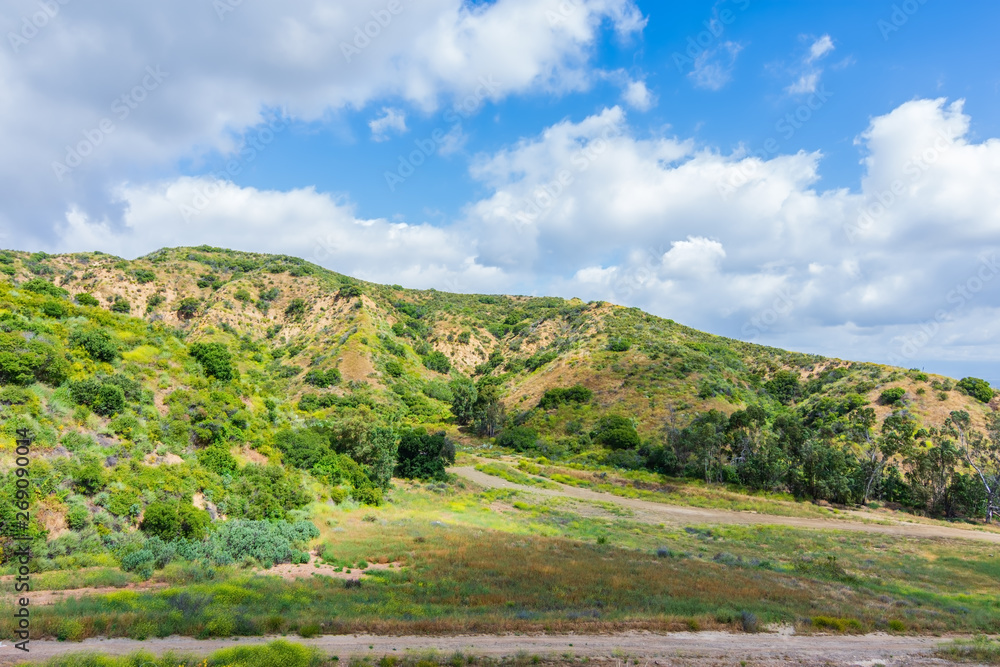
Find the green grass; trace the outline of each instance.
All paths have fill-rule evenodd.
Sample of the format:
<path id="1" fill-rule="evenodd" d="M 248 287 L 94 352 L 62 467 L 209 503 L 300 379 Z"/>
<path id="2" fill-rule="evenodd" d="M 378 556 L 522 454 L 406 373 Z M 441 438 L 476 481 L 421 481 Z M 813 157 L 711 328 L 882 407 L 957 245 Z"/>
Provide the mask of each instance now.
<path id="1" fill-rule="evenodd" d="M 955 640 L 937 649 L 936 654 L 942 658 L 959 662 L 974 662 L 993 665 L 1000 665 L 1000 641 L 983 636 L 970 640 Z"/>
<path id="2" fill-rule="evenodd" d="M 475 465 L 476 470 L 492 476 L 495 476 L 510 482 L 527 486 L 534 486 L 549 489 L 559 489 L 558 485 L 541 478 L 525 474 L 506 465 L 494 462 Z"/>
<path id="3" fill-rule="evenodd" d="M 323 658 L 316 650 L 301 645 L 280 640 L 261 646 L 229 648 L 214 652 L 207 659 L 191 656 L 180 656 L 170 653 L 159 657 L 147 652 L 139 652 L 119 657 L 105 656 L 95 653 L 71 653 L 48 660 L 44 663 L 45 667 L 255 667 L 323 667 L 337 663 Z"/>
<path id="4" fill-rule="evenodd" d="M 546 631 L 683 630 L 691 627 L 739 630 L 742 610 L 767 623 L 797 624 L 802 631 L 820 629 L 812 619 L 838 619 L 825 631 L 886 631 L 995 633 L 1000 629 L 1000 605 L 994 593 L 1000 570 L 993 545 L 937 540 L 894 540 L 888 536 L 756 526 L 660 526 L 632 521 L 625 517 L 586 517 L 579 506 L 560 498 L 540 498 L 507 491 L 476 493 L 454 486 L 444 491 L 405 485 L 394 492 L 392 505 L 381 508 L 316 507 L 320 548 L 341 563 L 401 563 L 403 568 L 370 572 L 358 588 L 346 588 L 343 580 L 320 576 L 289 582 L 274 576 L 256 576 L 235 567 L 211 569 L 175 564 L 155 577 L 175 583 L 169 588 L 142 592 L 130 591 L 36 608 L 32 621 L 37 636 L 64 636 L 69 640 L 98 635 L 136 637 L 178 634 L 201 637 L 276 633 L 440 633 Z M 0 633 L 12 630 L 7 611 L 1 610 Z"/>

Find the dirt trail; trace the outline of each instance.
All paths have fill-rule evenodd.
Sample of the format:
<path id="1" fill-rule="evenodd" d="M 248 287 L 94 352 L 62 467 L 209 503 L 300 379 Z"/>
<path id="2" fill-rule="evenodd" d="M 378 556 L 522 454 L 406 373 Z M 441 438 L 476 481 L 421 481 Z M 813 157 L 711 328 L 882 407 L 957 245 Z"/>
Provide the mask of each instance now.
<path id="1" fill-rule="evenodd" d="M 613 660 L 619 664 L 627 657 L 643 659 L 649 664 L 707 666 L 745 660 L 758 667 L 810 664 L 837 665 L 939 665 L 947 663 L 933 657 L 933 650 L 945 640 L 941 638 L 899 636 L 880 634 L 857 636 L 794 635 L 785 633 L 737 634 L 718 632 L 665 634 L 631 633 L 615 635 L 481 636 L 428 637 L 324 636 L 312 639 L 288 638 L 317 648 L 326 656 L 337 655 L 341 660 L 359 656 L 405 655 L 407 651 L 418 652 L 436 651 L 447 656 L 456 652 L 490 657 L 513 656 L 519 652 L 551 658 L 574 656 Z M 141 649 L 160 655 L 166 652 L 202 656 L 222 648 L 265 643 L 278 637 L 200 640 L 184 636 L 142 641 L 123 639 L 89 640 L 79 643 L 64 643 L 52 641 L 31 641 L 30 660 L 43 660 L 73 652 L 97 652 L 114 655 L 128 654 Z M 0 665 L 13 664 L 24 655 L 6 645 L 0 649 Z"/>
<path id="2" fill-rule="evenodd" d="M 924 524 L 894 523 L 889 525 L 850 520 L 791 517 L 724 510 L 679 506 L 618 496 L 560 484 L 558 490 L 521 485 L 478 471 L 473 467 L 462 466 L 448 469 L 454 473 L 483 487 L 511 489 L 534 494 L 616 504 L 634 511 L 635 515 L 629 519 L 646 523 L 769 525 L 778 525 L 810 529 L 838 530 L 884 534 L 903 537 L 964 539 L 1000 543 L 1000 533 L 987 532 Z M 885 517 L 872 515 L 872 520 L 886 521 Z M 863 513 L 852 513 L 859 518 L 864 518 Z"/>

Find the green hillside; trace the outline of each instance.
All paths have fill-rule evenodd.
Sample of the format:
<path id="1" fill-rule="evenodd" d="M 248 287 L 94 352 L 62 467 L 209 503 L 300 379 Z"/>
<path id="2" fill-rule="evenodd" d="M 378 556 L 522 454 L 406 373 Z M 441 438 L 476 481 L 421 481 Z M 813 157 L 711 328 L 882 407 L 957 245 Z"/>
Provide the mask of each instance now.
<path id="1" fill-rule="evenodd" d="M 97 252 L 54 256 L 4 250 L 0 258 L 0 388 L 2 494 L 0 519 L 14 522 L 14 438 L 17 427 L 34 433 L 32 532 L 41 569 L 105 564 L 147 574 L 174 559 L 272 563 L 305 560 L 304 546 L 316 533 L 304 508 L 316 500 L 378 505 L 391 500 L 392 476 L 443 480 L 456 448 L 470 452 L 513 451 L 578 468 L 631 470 L 845 504 L 877 501 L 932 515 L 982 520 L 996 500 L 996 443 L 1000 440 L 991 387 L 970 377 L 961 381 L 901 369 L 790 352 L 710 335 L 640 311 L 600 302 L 496 295 L 463 295 L 366 283 L 293 258 L 202 247 L 161 250 L 131 262 Z M 258 535 L 267 547 L 246 548 L 247 535 Z M 12 541 L 2 538 L 3 562 L 8 560 Z"/>

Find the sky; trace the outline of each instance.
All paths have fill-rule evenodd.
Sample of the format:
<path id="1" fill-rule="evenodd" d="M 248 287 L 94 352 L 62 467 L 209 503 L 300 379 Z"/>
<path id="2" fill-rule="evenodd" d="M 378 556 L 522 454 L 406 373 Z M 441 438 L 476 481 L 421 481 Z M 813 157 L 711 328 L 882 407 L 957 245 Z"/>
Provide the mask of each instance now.
<path id="1" fill-rule="evenodd" d="M 0 0 L 0 245 L 13 249 L 64 252 L 99 250 L 134 259 L 162 247 L 202 244 L 299 256 L 342 273 L 382 283 L 450 291 L 564 296 L 634 306 L 708 332 L 777 347 L 1000 382 L 1000 50 L 995 35 L 1000 3 L 986 2 L 844 0 L 834 3 L 746 0 L 648 2 L 641 0 L 284 0 L 174 0 L 167 2 Z"/>

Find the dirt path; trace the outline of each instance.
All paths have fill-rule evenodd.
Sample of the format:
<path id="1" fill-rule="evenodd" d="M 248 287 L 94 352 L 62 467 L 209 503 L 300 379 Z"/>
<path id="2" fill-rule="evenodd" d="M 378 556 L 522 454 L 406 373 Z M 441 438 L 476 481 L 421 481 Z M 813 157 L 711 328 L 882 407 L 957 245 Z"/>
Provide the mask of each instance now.
<path id="1" fill-rule="evenodd" d="M 361 656 L 403 655 L 407 652 L 436 651 L 447 656 L 456 652 L 490 657 L 513 656 L 520 652 L 547 658 L 575 657 L 615 660 L 619 664 L 627 657 L 642 659 L 652 664 L 705 666 L 745 661 L 758 667 L 808 664 L 873 666 L 920 665 L 948 664 L 933 657 L 934 648 L 946 640 L 939 638 L 898 636 L 879 634 L 859 636 L 799 636 L 781 633 L 751 634 L 733 634 L 717 632 L 659 634 L 637 633 L 614 635 L 402 637 L 351 636 L 325 636 L 306 640 L 293 637 L 288 639 L 315 647 L 328 656 L 337 655 L 341 660 Z M 63 643 L 52 641 L 31 641 L 31 660 L 43 660 L 72 652 L 97 652 L 116 655 L 128 654 L 141 649 L 160 655 L 166 652 L 201 656 L 226 647 L 265 643 L 278 637 L 205 640 L 180 637 L 141 641 L 121 639 L 89 640 L 79 643 Z M 5 646 L 0 649 L 0 665 L 9 665 L 23 659 L 20 651 Z"/>
<path id="2" fill-rule="evenodd" d="M 616 504 L 634 511 L 634 516 L 629 519 L 646 523 L 769 525 L 778 525 L 810 529 L 838 530 L 884 534 L 903 537 L 964 539 L 1000 543 L 1000 533 L 996 533 L 924 524 L 895 523 L 888 525 L 849 520 L 792 517 L 713 509 L 679 506 L 618 496 L 560 484 L 558 490 L 521 485 L 478 471 L 473 467 L 462 466 L 448 469 L 453 473 L 486 488 L 510 489 L 539 495 Z M 885 517 L 872 515 L 872 520 L 885 521 Z"/>

